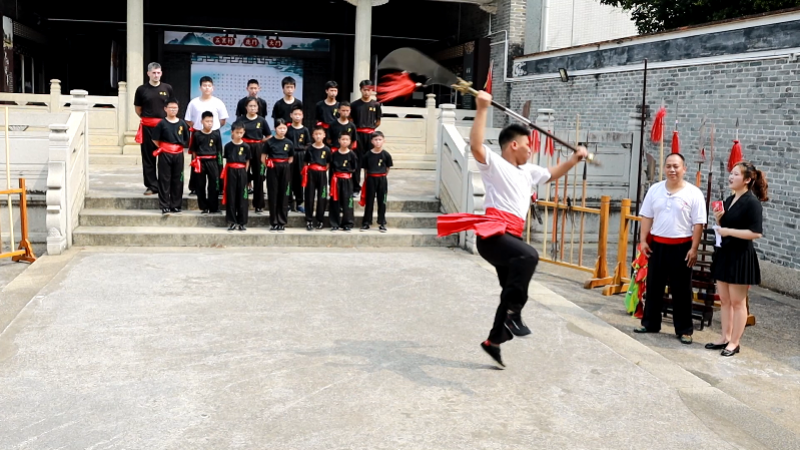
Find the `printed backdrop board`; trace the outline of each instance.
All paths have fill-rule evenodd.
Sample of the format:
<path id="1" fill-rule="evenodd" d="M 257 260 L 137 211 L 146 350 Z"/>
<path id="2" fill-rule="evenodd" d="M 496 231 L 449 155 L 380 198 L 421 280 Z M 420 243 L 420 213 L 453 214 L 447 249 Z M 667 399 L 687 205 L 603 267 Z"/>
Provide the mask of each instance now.
<path id="1" fill-rule="evenodd" d="M 261 87 L 259 97 L 263 98 L 268 104 L 268 116 L 272 114 L 272 107 L 277 100 L 283 97 L 281 81 L 284 77 L 291 76 L 297 81 L 295 95 L 302 100 L 303 84 L 303 76 L 302 61 L 294 58 L 276 57 L 259 57 L 235 55 L 193 54 L 191 70 L 191 99 L 200 96 L 199 79 L 204 76 L 210 76 L 214 81 L 214 95 L 223 101 L 230 116 L 226 124 L 221 130 L 224 142 L 228 142 L 230 138 L 230 126 L 233 122 L 236 106 L 239 100 L 247 95 L 246 87 L 249 79 L 257 79 Z M 268 117 L 268 121 L 272 127 L 272 119 Z"/>

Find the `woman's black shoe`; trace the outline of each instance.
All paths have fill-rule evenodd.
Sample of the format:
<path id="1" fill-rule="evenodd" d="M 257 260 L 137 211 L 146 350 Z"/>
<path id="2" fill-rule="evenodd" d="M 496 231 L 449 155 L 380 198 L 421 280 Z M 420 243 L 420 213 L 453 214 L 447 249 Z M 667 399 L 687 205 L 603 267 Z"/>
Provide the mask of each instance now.
<path id="1" fill-rule="evenodd" d="M 730 357 L 740 352 L 740 346 L 737 346 L 734 350 L 723 349 L 720 355 L 726 357 Z"/>
<path id="2" fill-rule="evenodd" d="M 728 343 L 719 344 L 709 343 L 705 345 L 705 348 L 711 350 L 719 350 L 723 349 L 727 347 Z"/>

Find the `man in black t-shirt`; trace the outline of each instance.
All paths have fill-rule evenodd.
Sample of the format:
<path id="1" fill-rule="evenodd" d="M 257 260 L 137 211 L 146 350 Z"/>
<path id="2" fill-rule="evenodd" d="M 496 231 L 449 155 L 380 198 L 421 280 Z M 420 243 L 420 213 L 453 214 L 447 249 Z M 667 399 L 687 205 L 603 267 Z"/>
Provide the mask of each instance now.
<path id="1" fill-rule="evenodd" d="M 326 139 L 330 139 L 330 137 L 327 133 L 331 125 L 338 120 L 339 105 L 340 105 L 336 98 L 338 94 L 338 84 L 334 81 L 328 81 L 325 85 L 326 99 L 320 101 L 316 104 L 315 113 L 316 126 L 322 126 L 326 131 Z"/>
<path id="2" fill-rule="evenodd" d="M 260 86 L 258 80 L 254 79 L 250 79 L 247 84 L 247 89 L 248 95 L 241 99 L 237 104 L 235 115 L 237 117 L 245 116 L 247 113 L 247 103 L 250 98 L 256 98 L 258 105 L 258 115 L 262 117 L 267 117 L 267 110 L 268 106 L 266 102 L 263 98 L 258 97 L 258 93 L 260 92 Z"/>
<path id="3" fill-rule="evenodd" d="M 143 182 L 146 188 L 145 195 L 152 195 L 158 193 L 159 189 L 156 173 L 156 158 L 153 153 L 156 149 L 152 136 L 153 128 L 166 116 L 165 109 L 167 100 L 173 97 L 173 88 L 169 85 L 160 81 L 162 74 L 161 66 L 155 62 L 148 64 L 148 73 L 149 81 L 136 89 L 134 96 L 135 112 L 141 119 L 135 142 L 141 144 Z"/>
<path id="4" fill-rule="evenodd" d="M 382 114 L 381 104 L 371 99 L 374 87 L 372 80 L 364 80 L 359 84 L 362 97 L 351 104 L 351 118 L 357 130 L 355 151 L 360 160 L 372 147 L 372 136 L 376 129 L 380 126 Z M 360 184 L 360 174 L 356 174 L 354 182 L 354 190 L 355 194 L 359 194 L 361 189 Z"/>

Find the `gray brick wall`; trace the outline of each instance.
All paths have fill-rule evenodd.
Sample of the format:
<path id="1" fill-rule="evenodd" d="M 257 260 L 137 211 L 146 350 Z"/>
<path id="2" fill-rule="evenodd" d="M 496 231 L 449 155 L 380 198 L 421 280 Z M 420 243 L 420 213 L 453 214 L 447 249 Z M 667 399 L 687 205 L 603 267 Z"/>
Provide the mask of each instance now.
<path id="1" fill-rule="evenodd" d="M 716 124 L 713 198 L 719 198 L 719 158 L 723 158 L 726 163 L 734 135 L 736 118 L 740 118 L 740 139 L 745 157 L 765 172 L 769 183 L 770 201 L 764 204 L 764 238 L 756 242 L 759 254 L 774 264 L 800 270 L 798 224 L 800 220 L 800 74 L 798 62 L 785 59 L 753 61 L 649 70 L 647 104 L 654 114 L 663 101 L 668 110 L 665 152 L 669 152 L 675 119 L 679 120 L 681 151 L 689 162 L 686 178 L 693 182 L 697 170 L 699 129 L 703 116 L 707 117 L 707 124 Z M 532 110 L 545 107 L 556 109 L 556 129 L 574 129 L 576 113 L 581 115 L 582 129 L 623 131 L 629 129 L 628 117 L 642 101 L 642 71 L 576 77 L 566 84 L 557 79 L 511 83 L 510 101 L 511 107 L 519 111 L 526 100 L 532 100 Z M 658 158 L 658 146 L 647 142 L 646 150 Z M 705 187 L 708 163 L 703 166 L 703 182 Z M 651 126 L 648 121 L 646 140 Z"/>

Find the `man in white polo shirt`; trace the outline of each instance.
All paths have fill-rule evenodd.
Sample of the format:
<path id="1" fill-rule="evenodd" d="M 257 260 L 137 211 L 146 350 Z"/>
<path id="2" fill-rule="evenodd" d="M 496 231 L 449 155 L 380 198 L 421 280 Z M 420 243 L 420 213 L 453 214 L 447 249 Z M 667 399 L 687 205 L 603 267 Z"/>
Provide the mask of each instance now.
<path id="1" fill-rule="evenodd" d="M 528 129 L 518 124 L 509 125 L 501 131 L 498 141 L 502 152 L 499 156 L 483 144 L 488 111 L 492 98 L 490 94 L 481 91 L 476 99 L 477 109 L 470 135 L 470 148 L 473 156 L 477 162 L 486 191 L 484 202 L 486 215 L 460 213 L 440 216 L 437 221 L 438 235 L 442 236 L 473 229 L 477 237 L 477 248 L 480 255 L 495 267 L 502 290 L 492 329 L 481 347 L 500 367 L 505 367 L 501 357 L 500 344 L 512 339 L 514 335 L 522 336 L 532 333 L 521 319 L 521 311 L 528 300 L 528 287 L 539 260 L 537 251 L 521 239 L 533 189 L 540 184 L 552 182 L 564 175 L 589 154 L 583 146 L 566 161 L 549 169 L 528 163 L 531 156 Z"/>
<path id="2" fill-rule="evenodd" d="M 680 153 L 668 155 L 665 162 L 666 180 L 655 184 L 648 190 L 641 208 L 641 221 L 642 251 L 649 257 L 644 314 L 640 327 L 633 329 L 637 333 L 656 333 L 660 331 L 665 287 L 669 285 L 672 302 L 675 333 L 683 344 L 691 344 L 693 331 L 692 314 L 692 269 L 696 261 L 698 248 L 707 216 L 706 202 L 700 189 L 683 179 L 686 169 L 685 159 Z"/>

